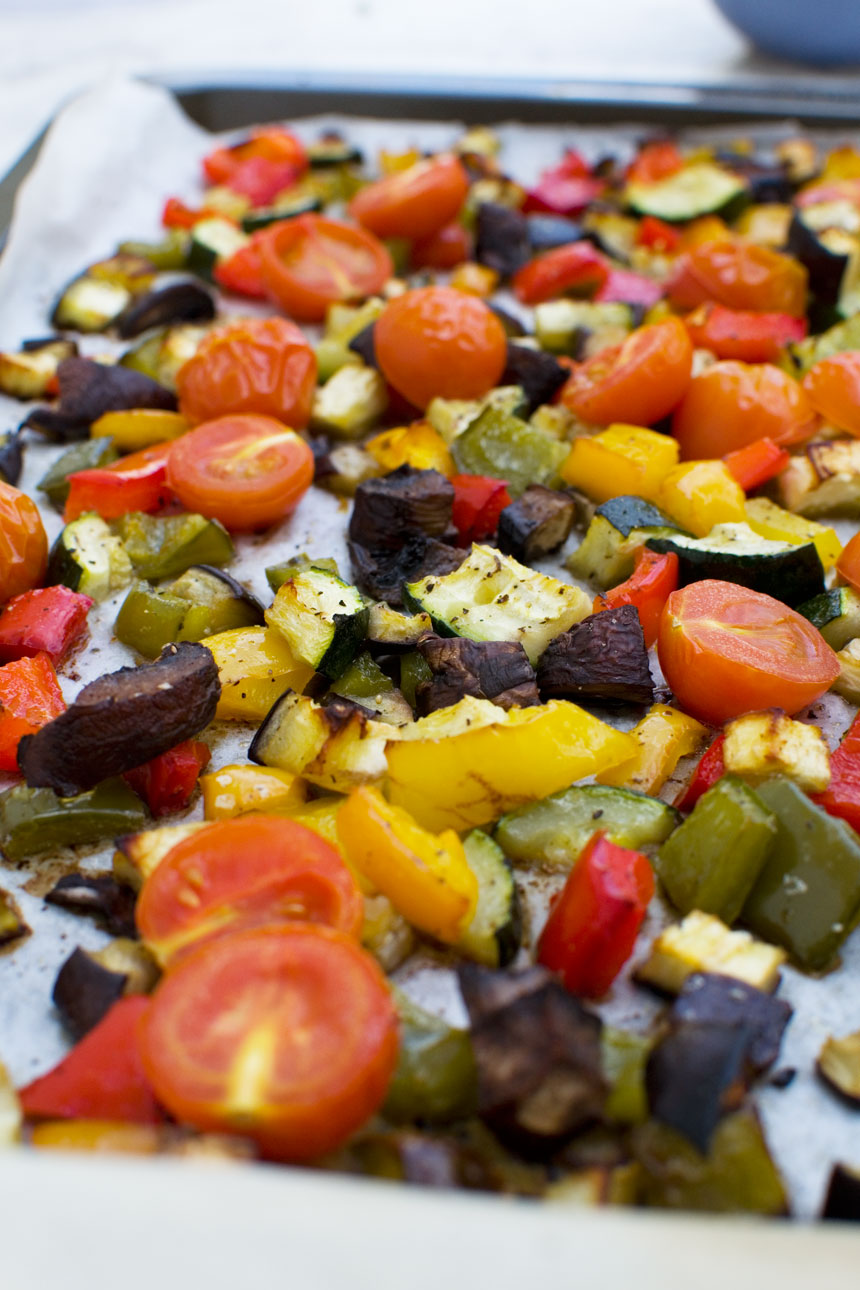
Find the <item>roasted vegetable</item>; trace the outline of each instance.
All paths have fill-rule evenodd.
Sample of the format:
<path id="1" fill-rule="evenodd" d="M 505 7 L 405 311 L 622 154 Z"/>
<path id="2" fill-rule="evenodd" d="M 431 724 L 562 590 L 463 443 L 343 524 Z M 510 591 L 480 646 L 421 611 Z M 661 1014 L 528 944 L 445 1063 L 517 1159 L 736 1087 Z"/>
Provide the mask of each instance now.
<path id="1" fill-rule="evenodd" d="M 91 424 L 106 412 L 135 408 L 156 408 L 176 410 L 176 396 L 160 384 L 139 372 L 117 365 L 107 365 L 88 358 L 71 357 L 60 362 L 56 374 L 59 387 L 59 404 L 57 408 L 35 408 L 26 419 L 25 424 L 53 439 L 70 440 L 85 438 Z"/>
<path id="2" fill-rule="evenodd" d="M 542 698 L 567 698 L 587 703 L 624 703 L 647 704 L 653 700 L 653 686 L 646 647 L 637 609 L 630 604 L 589 616 L 551 641 L 540 657 L 537 672 L 537 682 Z"/>
<path id="3" fill-rule="evenodd" d="M 800 544 L 766 539 L 753 531 L 747 523 L 716 524 L 706 537 L 692 538 L 679 534 L 648 537 L 647 546 L 660 553 L 674 552 L 679 558 L 679 582 L 681 586 L 704 579 L 715 579 L 735 583 L 774 597 L 793 607 L 824 591 L 824 570 L 814 542 Z"/>
<path id="4" fill-rule="evenodd" d="M 127 981 L 126 975 L 106 968 L 82 948 L 78 946 L 61 966 L 52 991 L 52 1000 L 73 1040 L 79 1039 L 94 1027 L 124 994 Z"/>
<path id="5" fill-rule="evenodd" d="M 746 931 L 731 931 L 717 918 L 699 911 L 693 911 L 678 924 L 667 927 L 653 942 L 648 959 L 638 967 L 636 975 L 639 980 L 670 993 L 678 993 L 693 973 L 718 973 L 746 983 L 762 991 L 772 992 L 778 984 L 780 968 L 788 956 L 784 950 L 757 940 Z"/>
<path id="6" fill-rule="evenodd" d="M 50 337 L 44 340 L 25 342 L 18 353 L 0 352 L 0 392 L 14 398 L 27 401 L 46 397 L 60 362 L 67 358 L 76 356 L 78 351 L 75 341 Z"/>
<path id="7" fill-rule="evenodd" d="M 746 1060 L 755 1074 L 760 1074 L 775 1062 L 778 1056 L 784 1031 L 794 1011 L 788 1002 L 730 976 L 714 973 L 692 973 L 685 980 L 669 1014 L 670 1022 L 676 1024 L 695 1022 L 710 1025 L 742 1025 L 746 1030 Z"/>
<path id="8" fill-rule="evenodd" d="M 784 775 L 808 793 L 822 792 L 828 786 L 831 776 L 829 750 L 822 733 L 817 727 L 790 718 L 779 712 L 769 711 L 761 713 L 751 713 L 735 719 L 726 726 L 722 754 L 726 771 L 739 776 L 753 785 L 776 775 Z"/>
<path id="9" fill-rule="evenodd" d="M 721 1117 L 726 1113 L 738 1109 L 746 1090 L 746 1060 L 748 1033 L 742 1020 L 716 1023 L 691 1020 L 676 1024 L 651 1052 L 648 1061 L 646 1079 L 651 1112 L 655 1119 L 681 1133 L 705 1155 L 708 1151 L 713 1134 Z"/>
<path id="10" fill-rule="evenodd" d="M 405 540 L 414 535 L 422 535 L 432 538 L 444 537 L 450 531 L 454 491 L 449 481 L 437 471 L 418 471 L 405 465 L 383 478 L 365 481 L 357 489 L 348 527 L 349 541 L 375 551 L 399 551 Z"/>
<path id="11" fill-rule="evenodd" d="M 225 528 L 218 521 L 193 513 L 159 516 L 133 512 L 122 517 L 116 524 L 116 529 L 138 577 L 151 581 L 178 576 L 194 565 L 219 566 L 228 562 L 234 551 L 233 543 Z"/>
<path id="12" fill-rule="evenodd" d="M 121 884 L 111 875 L 93 875 L 81 873 L 73 873 L 62 876 L 44 898 L 47 902 L 75 913 L 93 914 L 111 935 L 132 938 L 136 935 L 134 917 L 135 894 L 126 886 Z"/>
<path id="13" fill-rule="evenodd" d="M 825 1042 L 818 1056 L 817 1065 L 818 1072 L 830 1086 L 855 1105 L 860 1105 L 860 1031 L 838 1038 L 831 1035 Z"/>
<path id="14" fill-rule="evenodd" d="M 154 658 L 167 643 L 182 641 L 199 641 L 227 631 L 262 625 L 263 607 L 241 584 L 224 572 L 211 566 L 197 565 L 190 568 L 169 586 L 157 590 L 139 582 L 130 590 L 118 613 L 115 628 L 116 638 L 150 659 Z"/>
<path id="15" fill-rule="evenodd" d="M 198 281 L 176 281 L 135 297 L 115 320 L 116 331 L 121 339 L 131 339 L 152 328 L 169 326 L 184 323 L 197 323 L 213 321 L 215 314 L 215 305 L 212 295 Z"/>
<path id="16" fill-rule="evenodd" d="M 537 407 L 551 402 L 558 391 L 568 378 L 570 372 L 550 354 L 530 346 L 509 341 L 507 348 L 507 360 L 500 382 L 504 385 L 516 385 L 522 388 L 526 399 L 526 410 L 530 415 Z"/>
<path id="17" fill-rule="evenodd" d="M 520 211 L 498 203 L 486 201 L 478 205 L 476 213 L 476 233 L 475 256 L 480 263 L 495 270 L 503 277 L 511 277 L 530 259 L 531 253 L 528 221 Z"/>
<path id="18" fill-rule="evenodd" d="M 820 1217 L 824 1219 L 855 1222 L 860 1220 L 860 1171 L 844 1164 L 835 1164 L 832 1169 L 825 1198 Z"/>
<path id="19" fill-rule="evenodd" d="M 29 929 L 23 920 L 12 897 L 6 891 L 0 890 L 0 945 L 5 945 L 29 933 Z"/>
<path id="20" fill-rule="evenodd" d="M 147 815 L 141 800 L 121 779 L 104 781 L 91 791 L 72 797 L 59 797 L 51 788 L 32 788 L 19 784 L 0 795 L 0 847 L 7 858 L 14 861 L 67 846 L 98 841 L 129 831 L 137 831 L 145 825 Z"/>
<path id="21" fill-rule="evenodd" d="M 552 486 L 557 482 L 561 465 L 567 455 L 566 447 L 550 435 L 518 417 L 497 407 L 487 406 L 453 441 L 452 454 L 460 473 L 492 476 L 505 480 L 512 498 L 519 496 L 529 484 L 536 483 Z"/>
<path id="22" fill-rule="evenodd" d="M 467 695 L 480 699 L 487 699 L 503 708 L 532 706 L 540 701 L 534 671 L 520 642 L 494 641 L 474 641 L 464 638 L 443 638 L 429 633 L 417 642 L 418 652 L 430 668 L 432 679 L 421 683 L 416 689 L 416 703 L 421 716 L 452 705 Z"/>
<path id="23" fill-rule="evenodd" d="M 464 838 L 463 843 L 466 859 L 478 882 L 478 897 L 474 915 L 457 940 L 454 948 L 466 957 L 491 968 L 503 968 L 513 960 L 521 946 L 522 920 L 518 890 L 509 862 L 496 842 L 481 830 L 474 829 Z"/>
<path id="24" fill-rule="evenodd" d="M 417 1005 L 400 990 L 395 990 L 401 1037 L 399 1060 L 383 1108 L 384 1116 L 394 1123 L 416 1122 L 442 1124 L 464 1118 L 473 1113 L 476 1102 L 476 1072 L 470 1037 L 466 1031 L 454 1028 Z"/>
<path id="25" fill-rule="evenodd" d="M 779 477 L 780 500 L 787 509 L 813 518 L 820 515 L 857 517 L 860 513 L 860 440 L 819 440 L 806 444 L 802 453 L 795 455 Z"/>
<path id="26" fill-rule="evenodd" d="M 595 581 L 601 589 L 612 587 L 628 578 L 633 573 L 635 552 L 652 537 L 681 531 L 675 522 L 655 506 L 638 497 L 618 496 L 599 506 L 595 512 L 583 541 L 566 562 L 566 567 L 577 577 Z"/>
<path id="27" fill-rule="evenodd" d="M 467 553 L 462 549 L 419 533 L 405 538 L 398 550 L 374 550 L 350 541 L 349 548 L 353 575 L 357 586 L 368 595 L 384 600 L 394 607 L 404 606 L 403 590 L 406 583 L 420 578 L 444 576 L 458 569 Z"/>
<path id="28" fill-rule="evenodd" d="M 279 588 L 272 605 L 266 612 L 266 622 L 283 635 L 295 657 L 331 678 L 339 677 L 356 656 L 366 637 L 369 615 L 369 610 L 358 590 L 325 570 L 311 568 L 290 578 Z"/>
<path id="29" fill-rule="evenodd" d="M 498 544 L 501 551 L 526 564 L 530 564 L 557 549 L 568 537 L 575 519 L 575 503 L 569 495 L 534 484 L 527 487 L 518 499 L 507 506 L 500 513 L 498 525 Z"/>

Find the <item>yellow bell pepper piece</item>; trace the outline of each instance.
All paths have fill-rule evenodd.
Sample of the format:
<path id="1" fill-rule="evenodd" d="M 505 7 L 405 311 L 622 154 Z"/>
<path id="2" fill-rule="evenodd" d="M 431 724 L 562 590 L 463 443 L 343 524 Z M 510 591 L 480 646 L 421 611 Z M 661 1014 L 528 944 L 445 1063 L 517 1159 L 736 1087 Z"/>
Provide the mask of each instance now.
<path id="1" fill-rule="evenodd" d="M 602 784 L 633 789 L 652 795 L 656 794 L 673 773 L 681 757 L 694 753 L 708 733 L 706 727 L 677 709 L 661 704 L 654 704 L 630 733 L 638 746 L 633 758 L 598 774 L 597 781 Z"/>
<path id="2" fill-rule="evenodd" d="M 338 812 L 338 832 L 346 855 L 391 901 L 395 908 L 418 929 L 443 941 L 455 942 L 473 917 L 478 897 L 478 882 L 466 859 L 462 843 L 454 830 L 443 831 L 437 836 L 420 827 L 408 812 L 385 801 L 379 791 L 369 786 L 353 790 Z"/>
<path id="3" fill-rule="evenodd" d="M 452 273 L 449 282 L 451 287 L 465 293 L 482 298 L 490 296 L 497 287 L 499 280 L 499 273 L 493 269 L 475 262 L 470 261 L 457 266 Z"/>
<path id="4" fill-rule="evenodd" d="M 717 524 L 740 522 L 745 519 L 745 494 L 732 476 L 726 464 L 719 460 L 702 460 L 682 463 L 669 472 L 663 481 L 656 501 L 677 523 L 696 536 L 703 537 Z"/>
<path id="5" fill-rule="evenodd" d="M 825 571 L 834 566 L 842 550 L 842 545 L 834 529 L 786 510 L 766 498 L 760 497 L 747 500 L 745 508 L 745 518 L 748 525 L 758 534 L 766 539 L 784 541 L 800 545 L 810 542 L 814 543 Z"/>
<path id="6" fill-rule="evenodd" d="M 399 729 L 397 739 L 387 743 L 388 789 L 391 801 L 409 811 L 423 827 L 436 831 L 446 828 L 464 830 L 485 824 L 516 807 L 543 798 L 579 779 L 636 757 L 636 743 L 631 736 L 614 729 L 571 702 L 555 699 L 543 705 L 504 711 L 485 700 L 468 698 Z"/>
<path id="7" fill-rule="evenodd" d="M 257 811 L 280 811 L 304 803 L 306 796 L 306 785 L 302 779 L 285 771 L 252 765 L 233 764 L 200 777 L 205 821 L 229 818 Z"/>
<path id="8" fill-rule="evenodd" d="M 617 496 L 631 494 L 655 501 L 661 484 L 678 462 L 679 445 L 673 438 L 637 425 L 614 424 L 592 437 L 582 435 L 574 440 L 570 453 L 560 469 L 566 483 L 581 490 L 594 500 L 601 503 Z"/>
<path id="9" fill-rule="evenodd" d="M 456 473 L 455 464 L 445 441 L 439 433 L 427 421 L 418 421 L 408 426 L 385 431 L 373 437 L 365 444 L 365 448 L 385 471 L 391 471 L 405 464 L 418 469 L 434 469 L 448 477 Z"/>
<path id="10" fill-rule="evenodd" d="M 161 1126 L 95 1119 L 64 1119 L 44 1122 L 33 1127 L 30 1137 L 30 1146 L 43 1150 L 80 1151 L 95 1153 L 117 1153 L 139 1155 L 157 1155 L 167 1146 L 164 1130 Z"/>
<path id="11" fill-rule="evenodd" d="M 107 412 L 91 424 L 89 437 L 110 437 L 121 452 L 132 452 L 177 439 L 191 429 L 191 423 L 179 413 L 154 409 L 130 409 L 132 410 Z"/>
<path id="12" fill-rule="evenodd" d="M 702 216 L 686 225 L 681 234 L 681 245 L 684 250 L 689 250 L 708 242 L 731 240 L 732 234 L 724 221 L 716 216 Z"/>
<path id="13" fill-rule="evenodd" d="M 218 666 L 221 685 L 221 695 L 216 711 L 216 718 L 260 722 L 274 703 L 287 689 L 303 690 L 314 671 L 307 663 L 296 660 L 280 633 L 269 627 L 255 627 L 232 629 L 212 636 L 205 641 Z"/>

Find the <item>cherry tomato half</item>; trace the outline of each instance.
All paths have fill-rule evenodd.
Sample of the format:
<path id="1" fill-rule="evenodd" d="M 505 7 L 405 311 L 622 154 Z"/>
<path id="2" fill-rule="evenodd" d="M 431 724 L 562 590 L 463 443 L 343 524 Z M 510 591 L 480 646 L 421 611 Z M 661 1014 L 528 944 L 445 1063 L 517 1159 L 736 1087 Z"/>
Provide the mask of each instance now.
<path id="1" fill-rule="evenodd" d="M 248 530 L 276 524 L 293 510 L 312 482 L 313 458 L 310 448 L 298 434 L 272 417 L 249 415 L 223 417 L 205 422 L 173 443 L 168 461 L 167 477 L 169 486 L 187 509 L 219 520 L 231 530 Z"/>
<path id="2" fill-rule="evenodd" d="M 680 444 L 682 459 L 691 460 L 720 457 L 762 438 L 768 438 L 778 445 L 802 442 L 814 432 L 817 421 L 815 411 L 801 385 L 777 367 L 770 364 L 748 364 L 729 360 L 714 364 L 692 379 L 673 419 L 672 432 Z"/>
<path id="3" fill-rule="evenodd" d="M 7 483 L 0 481 L 0 603 L 5 603 L 14 597 L 40 584 L 46 569 L 48 553 L 48 542 L 37 506 L 27 495 Z"/>
<path id="4" fill-rule="evenodd" d="M 284 1160 L 308 1160 L 338 1146 L 380 1106 L 398 1058 L 397 1019 L 385 978 L 373 959 L 353 939 L 327 928 L 297 923 L 224 936 L 188 954 L 162 979 L 140 1031 L 142 1062 L 158 1098 L 176 1118 L 206 1130 L 236 1132 L 254 1138 L 267 1157 Z"/>
<path id="5" fill-rule="evenodd" d="M 608 349 L 576 367 L 561 393 L 562 401 L 582 420 L 602 425 L 618 422 L 648 426 L 653 424 L 672 411 L 684 394 L 690 380 L 693 350 L 689 335 L 680 319 L 670 318 L 634 331 L 621 346 Z"/>
<path id="6" fill-rule="evenodd" d="M 667 284 L 667 296 L 676 308 L 691 309 L 711 301 L 736 310 L 783 313 L 798 317 L 806 313 L 807 271 L 796 259 L 761 245 L 726 238 L 702 243 L 693 247 L 680 257 Z"/>
<path id="7" fill-rule="evenodd" d="M 288 314 L 302 321 L 322 321 L 330 304 L 358 302 L 379 291 L 393 273 L 393 263 L 387 249 L 372 233 L 341 221 L 318 215 L 303 215 L 273 225 L 259 238 L 260 262 L 265 285 L 273 300 Z"/>
<path id="8" fill-rule="evenodd" d="M 374 333 L 376 359 L 387 381 L 403 396 L 422 410 L 436 396 L 452 399 L 474 399 L 482 396 L 500 380 L 506 362 L 507 342 L 503 326 L 493 312 L 478 298 L 448 287 L 426 287 L 408 291 L 388 304 L 375 326 Z"/>
<path id="9" fill-rule="evenodd" d="M 803 387 L 815 409 L 829 422 L 855 436 L 860 437 L 860 351 L 848 351 L 821 360 L 810 369 L 803 381 Z"/>
<path id="10" fill-rule="evenodd" d="M 684 711 L 703 721 L 719 725 L 746 712 L 775 707 L 793 715 L 820 697 L 840 674 L 838 657 L 808 620 L 778 600 L 735 584 L 716 580 L 702 580 L 674 592 L 667 601 L 661 620 L 658 641 L 658 658 L 667 681 Z"/>
<path id="11" fill-rule="evenodd" d="M 349 213 L 378 238 L 401 237 L 417 240 L 431 237 L 456 217 L 468 193 L 469 181 L 462 163 L 454 156 L 440 155 L 429 159 L 420 161 L 404 170 L 396 171 L 361 189 L 350 202 Z"/>

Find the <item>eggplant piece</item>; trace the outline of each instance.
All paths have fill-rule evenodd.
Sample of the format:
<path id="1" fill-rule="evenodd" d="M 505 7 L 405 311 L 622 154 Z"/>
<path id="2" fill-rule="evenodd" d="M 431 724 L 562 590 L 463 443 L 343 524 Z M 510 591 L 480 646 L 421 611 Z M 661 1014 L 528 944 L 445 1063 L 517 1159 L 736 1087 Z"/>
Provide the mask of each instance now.
<path id="1" fill-rule="evenodd" d="M 358 486 L 348 529 L 349 540 L 375 552 L 399 550 L 410 536 L 417 535 L 444 539 L 451 529 L 454 489 L 446 477 L 436 470 L 420 470 L 404 465 L 384 477 L 368 480 Z"/>
<path id="2" fill-rule="evenodd" d="M 552 640 L 538 661 L 537 679 L 542 698 L 572 698 L 583 702 L 648 704 L 653 701 L 653 686 L 645 643 L 637 608 L 631 605 L 623 605 L 589 616 Z"/>
<path id="3" fill-rule="evenodd" d="M 475 257 L 478 262 L 496 271 L 504 278 L 513 276 L 531 257 L 528 222 L 521 211 L 498 203 L 484 201 L 477 207 Z"/>
<path id="4" fill-rule="evenodd" d="M 95 915 L 111 935 L 131 939 L 137 936 L 134 916 L 135 904 L 135 894 L 129 887 L 121 884 L 111 875 L 91 875 L 78 872 L 62 876 L 45 897 L 46 902 L 71 912 Z"/>
<path id="5" fill-rule="evenodd" d="M 216 307 L 212 294 L 197 280 L 182 280 L 153 290 L 134 298 L 114 322 L 120 339 L 131 339 L 152 328 L 187 323 L 212 321 L 216 315 Z"/>
<path id="6" fill-rule="evenodd" d="M 570 534 L 576 517 L 576 503 L 568 494 L 536 484 L 527 487 L 520 497 L 503 509 L 499 518 L 497 537 L 500 550 L 526 564 L 530 564 L 560 547 Z"/>
<path id="7" fill-rule="evenodd" d="M 210 651 L 203 644 L 185 642 L 166 646 L 155 662 L 113 672 L 85 686 L 67 710 L 33 735 L 22 738 L 18 753 L 19 766 L 30 786 L 48 786 L 64 797 L 84 792 L 112 775 L 119 775 L 163 753 L 181 741 L 196 736 L 213 719 L 220 694 L 218 669 Z"/>
<path id="8" fill-rule="evenodd" d="M 707 1154 L 715 1130 L 724 1114 L 738 1109 L 746 1092 L 748 1072 L 747 1053 L 750 1041 L 750 1031 L 744 1023 L 717 1024 L 689 1021 L 675 1027 L 652 1050 L 646 1066 L 646 1088 L 653 1118 L 679 1132 L 703 1154 Z"/>
<path id="9" fill-rule="evenodd" d="M 28 934 L 30 930 L 22 918 L 16 904 L 8 893 L 0 889 L 0 947 Z"/>
<path id="10" fill-rule="evenodd" d="M 561 215 L 543 214 L 534 214 L 527 218 L 527 235 L 532 255 L 543 252 L 583 239 L 585 235 L 581 226 L 576 222 Z"/>
<path id="11" fill-rule="evenodd" d="M 552 355 L 541 350 L 508 341 L 506 364 L 499 384 L 521 386 L 527 401 L 527 412 L 530 416 L 538 407 L 549 402 L 569 377 L 569 370 L 562 365 Z"/>
<path id="12" fill-rule="evenodd" d="M 502 324 L 506 335 L 509 339 L 521 338 L 527 335 L 527 330 L 520 320 L 504 309 L 491 301 L 486 301 L 488 307 Z"/>
<path id="13" fill-rule="evenodd" d="M 142 373 L 123 366 L 102 364 L 88 358 L 75 357 L 62 360 L 57 369 L 60 396 L 58 408 L 35 408 L 23 423 L 50 438 L 65 441 L 86 438 L 90 425 L 106 412 L 143 408 L 151 408 L 174 411 L 178 407 L 176 395 Z"/>
<path id="14" fill-rule="evenodd" d="M 357 354 L 367 366 L 377 369 L 379 366 L 376 359 L 375 344 L 375 321 L 372 321 L 354 336 L 347 344 L 347 349 Z"/>
<path id="15" fill-rule="evenodd" d="M 77 947 L 60 968 L 52 992 L 52 1000 L 67 1030 L 76 1041 L 92 1029 L 124 994 L 127 980 L 126 974 L 113 972 L 99 963 L 81 947 Z"/>
<path id="16" fill-rule="evenodd" d="M 18 483 L 23 467 L 23 450 L 21 438 L 21 429 L 0 434 L 0 480 L 14 486 Z"/>
<path id="17" fill-rule="evenodd" d="M 441 576 L 452 572 L 461 565 L 467 554 L 465 550 L 420 534 L 413 534 L 406 537 L 398 550 L 373 550 L 353 542 L 348 542 L 354 583 L 360 590 L 378 600 L 385 600 L 392 608 L 403 608 L 403 588 L 405 583 L 433 575 Z"/>
<path id="18" fill-rule="evenodd" d="M 744 1024 L 748 1031 L 747 1061 L 755 1074 L 760 1075 L 775 1062 L 778 1056 L 784 1032 L 793 1014 L 791 1004 L 735 978 L 713 973 L 692 973 L 686 980 L 669 1014 L 670 1024 L 679 1025 L 693 1022 L 705 1024 Z"/>
<path id="19" fill-rule="evenodd" d="M 854 1106 L 860 1106 L 860 1031 L 840 1038 L 829 1036 L 818 1055 L 817 1066 L 818 1073 L 828 1085 Z"/>
<path id="20" fill-rule="evenodd" d="M 856 239 L 838 230 L 828 232 L 814 229 L 805 219 L 803 211 L 795 209 L 789 227 L 787 246 L 788 253 L 800 261 L 808 271 L 810 290 L 818 306 L 828 307 L 837 305 L 844 277 L 852 259 L 852 251 L 856 249 Z"/>
<path id="21" fill-rule="evenodd" d="M 820 1215 L 821 1219 L 860 1222 L 860 1170 L 838 1163 L 833 1166 L 824 1203 Z"/>
<path id="22" fill-rule="evenodd" d="M 470 963 L 458 967 L 460 988 L 469 1014 L 478 1078 L 478 1114 L 498 1137 L 530 1157 L 556 1151 L 569 1137 L 601 1116 L 607 1095 L 607 1084 L 602 1070 L 601 1037 L 602 1023 L 542 967 L 533 967 L 520 972 L 496 972 Z"/>
<path id="23" fill-rule="evenodd" d="M 504 709 L 537 705 L 540 701 L 534 671 L 520 642 L 498 641 L 479 642 L 464 638 L 446 638 L 430 635 L 418 641 L 416 648 L 433 672 L 433 680 L 417 685 L 416 695 L 418 711 L 422 715 L 453 705 L 466 696 L 489 700 Z"/>

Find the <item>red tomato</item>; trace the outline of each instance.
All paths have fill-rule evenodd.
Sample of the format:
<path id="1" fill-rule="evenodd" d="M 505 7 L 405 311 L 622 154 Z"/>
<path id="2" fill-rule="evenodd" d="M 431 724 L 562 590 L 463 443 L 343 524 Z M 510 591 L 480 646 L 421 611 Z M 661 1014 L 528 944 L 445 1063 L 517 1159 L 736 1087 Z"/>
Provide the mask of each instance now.
<path id="1" fill-rule="evenodd" d="M 271 298 L 288 314 L 302 321 L 322 321 L 330 304 L 358 302 L 379 291 L 393 273 L 393 264 L 387 248 L 369 232 L 335 219 L 308 214 L 277 223 L 262 232 L 258 241 L 263 279 Z"/>
<path id="2" fill-rule="evenodd" d="M 738 484 L 747 492 L 754 490 L 773 478 L 783 470 L 790 460 L 790 454 L 776 444 L 769 438 L 765 437 L 724 455 L 723 460 Z"/>
<path id="3" fill-rule="evenodd" d="M 644 145 L 628 169 L 627 178 L 629 182 L 646 183 L 655 183 L 670 176 L 683 168 L 683 158 L 676 144 L 668 141 L 655 141 Z"/>
<path id="4" fill-rule="evenodd" d="M 787 343 L 804 339 L 807 331 L 806 319 L 794 317 L 785 313 L 766 313 L 729 309 L 715 303 L 703 306 L 684 320 L 695 346 L 710 350 L 720 359 L 735 359 L 747 362 L 776 362 Z"/>
<path id="5" fill-rule="evenodd" d="M 414 242 L 410 255 L 410 266 L 415 269 L 428 268 L 442 270 L 451 269 L 469 259 L 472 252 L 473 238 L 460 222 L 455 220 L 427 238 Z"/>
<path id="6" fill-rule="evenodd" d="M 662 670 L 682 709 L 703 721 L 718 725 L 746 712 L 778 707 L 793 715 L 820 697 L 840 674 L 839 660 L 816 628 L 807 619 L 774 598 L 732 583 L 704 579 L 672 593 L 664 609 L 658 637 L 658 656 Z"/>
<path id="7" fill-rule="evenodd" d="M 501 322 L 483 302 L 475 297 L 448 287 L 426 287 L 408 291 L 389 303 L 374 327 L 375 354 L 378 364 L 388 382 L 417 408 L 424 409 L 434 396 L 456 399 L 477 399 L 500 381 L 506 363 L 507 339 Z"/>
<path id="8" fill-rule="evenodd" d="M 142 1061 L 158 1097 L 176 1118 L 205 1131 L 235 1132 L 254 1138 L 267 1157 L 284 1160 L 306 1161 L 340 1145 L 380 1107 L 396 1064 L 399 1044 L 396 1015 L 385 978 L 373 959 L 351 938 L 326 928 L 297 923 L 230 935 L 206 944 L 184 958 L 161 980 L 141 1032 Z"/>
<path id="9" fill-rule="evenodd" d="M 855 436 L 860 437 L 860 351 L 848 351 L 820 360 L 809 370 L 803 381 L 803 386 L 814 408 L 829 422 Z"/>
<path id="10" fill-rule="evenodd" d="M 636 553 L 634 574 L 628 579 L 595 599 L 593 613 L 631 603 L 637 608 L 646 644 L 649 648 L 656 641 L 662 611 L 668 597 L 678 586 L 678 557 L 674 553 L 658 554 L 642 546 Z"/>
<path id="11" fill-rule="evenodd" d="M 526 304 L 534 305 L 575 290 L 579 294 L 591 295 L 607 281 L 610 267 L 606 258 L 588 241 L 568 243 L 548 251 L 534 258 L 517 271 L 512 280 L 513 289 L 518 298 Z"/>
<path id="12" fill-rule="evenodd" d="M 179 842 L 145 881 L 136 908 L 138 930 L 163 963 L 200 941 L 260 926 L 299 920 L 327 925 L 357 938 L 363 922 L 363 899 L 351 873 L 337 851 L 319 835 L 295 821 L 279 816 L 251 815 L 217 821 Z"/>
<path id="13" fill-rule="evenodd" d="M 679 319 L 672 318 L 635 330 L 621 346 L 608 349 L 576 367 L 561 393 L 562 401 L 578 416 L 588 422 L 605 425 L 615 421 L 641 425 L 652 425 L 670 412 L 684 395 L 690 381 L 693 349 L 686 329 Z"/>
<path id="14" fill-rule="evenodd" d="M 860 591 L 860 533 L 856 533 L 846 544 L 837 559 L 836 568 L 838 573 L 846 583 Z"/>
<path id="15" fill-rule="evenodd" d="M 734 361 L 722 361 L 708 368 L 692 379 L 673 419 L 672 432 L 680 444 L 682 460 L 696 460 L 720 457 L 764 437 L 780 445 L 802 442 L 814 432 L 817 422 L 816 414 L 801 385 L 777 367 L 769 364 L 750 365 Z"/>
<path id="16" fill-rule="evenodd" d="M 806 309 L 807 271 L 797 260 L 767 247 L 739 240 L 723 239 L 701 243 L 680 256 L 666 286 L 668 298 L 677 309 L 689 309 L 713 301 L 731 309 L 781 313 L 802 317 Z"/>
<path id="17" fill-rule="evenodd" d="M 274 417 L 295 429 L 302 429 L 308 422 L 316 381 L 317 366 L 314 351 L 298 327 L 284 319 L 272 317 L 246 319 L 212 329 L 202 340 L 194 356 L 181 367 L 177 375 L 177 390 L 182 413 L 194 423 L 236 413 L 257 413 Z"/>
<path id="18" fill-rule="evenodd" d="M 143 764 L 124 773 L 124 778 L 132 788 L 146 803 L 155 818 L 184 809 L 188 804 L 195 788 L 201 772 L 210 761 L 210 749 L 205 742 L 188 739 Z"/>
<path id="19" fill-rule="evenodd" d="M 48 555 L 48 542 L 37 505 L 27 495 L 7 483 L 0 481 L 0 603 L 5 603 L 13 597 L 38 585 L 44 576 Z"/>
<path id="20" fill-rule="evenodd" d="M 26 734 L 32 734 L 64 711 L 66 707 L 53 664 L 47 654 L 41 653 L 33 657 L 23 657 L 0 667 L 0 770 L 18 773 L 17 752 L 19 741 Z"/>
<path id="21" fill-rule="evenodd" d="M 69 490 L 63 513 L 64 522 L 68 523 L 88 512 L 95 512 L 106 520 L 116 519 L 131 512 L 153 512 L 159 510 L 172 497 L 167 481 L 167 461 L 172 443 L 161 443 L 131 454 L 108 466 L 79 471 L 69 475 Z"/>
<path id="22" fill-rule="evenodd" d="M 298 137 L 281 127 L 271 126 L 255 130 L 249 138 L 231 147 L 218 147 L 203 159 L 204 174 L 209 183 L 216 185 L 226 184 L 232 187 L 231 179 L 249 162 L 260 161 L 275 166 L 288 166 L 296 176 L 307 169 L 308 161 L 305 149 Z"/>
<path id="23" fill-rule="evenodd" d="M 214 280 L 225 290 L 254 299 L 267 299 L 267 293 L 263 279 L 259 247 L 256 240 L 252 239 L 226 259 L 217 263 L 213 271 Z"/>
<path id="24" fill-rule="evenodd" d="M 456 217 L 468 193 L 469 181 L 462 163 L 454 156 L 439 155 L 388 175 L 360 190 L 350 202 L 349 213 L 365 228 L 380 238 L 406 238 L 418 240 L 430 237 Z"/>
<path id="25" fill-rule="evenodd" d="M 198 222 L 206 218 L 216 216 L 222 218 L 228 218 L 214 208 L 190 208 L 181 199 L 174 197 L 168 197 L 165 203 L 162 214 L 162 225 L 167 228 L 190 229 Z"/>
<path id="26" fill-rule="evenodd" d="M 677 251 L 681 245 L 681 234 L 677 228 L 653 216 L 645 216 L 640 222 L 636 236 L 636 244 L 664 254 L 671 254 Z"/>
<path id="27" fill-rule="evenodd" d="M 292 430 L 270 417 L 245 415 L 223 417 L 204 423 L 174 442 L 168 462 L 168 482 L 186 509 L 220 520 L 228 528 L 239 531 L 265 527 L 279 522 L 293 510 L 313 480 L 313 456 L 306 442 Z"/>

